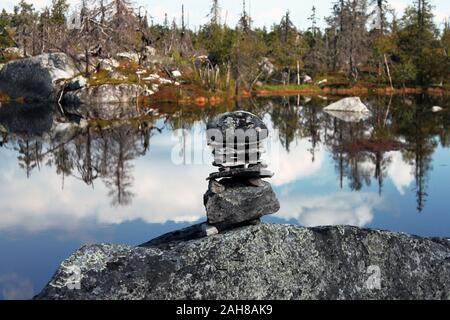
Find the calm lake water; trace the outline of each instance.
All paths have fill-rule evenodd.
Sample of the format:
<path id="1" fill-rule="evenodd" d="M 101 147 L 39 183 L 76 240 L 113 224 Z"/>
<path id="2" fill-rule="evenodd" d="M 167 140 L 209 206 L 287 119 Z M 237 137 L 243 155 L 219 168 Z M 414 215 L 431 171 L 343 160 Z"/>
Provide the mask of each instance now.
<path id="1" fill-rule="evenodd" d="M 239 109 L 248 110 L 262 117 L 273 133 L 268 142 L 266 158 L 275 175 L 270 181 L 281 203 L 281 212 L 264 219 L 269 222 L 296 224 L 306 226 L 347 224 L 362 227 L 384 229 L 426 236 L 450 236 L 450 112 L 432 113 L 432 106 L 450 107 L 449 99 L 423 96 L 369 97 L 361 99 L 373 113 L 368 119 L 346 119 L 325 113 L 321 109 L 336 99 L 291 96 L 250 100 L 238 105 L 200 108 L 196 107 L 159 106 L 154 108 L 145 119 L 111 124 L 102 122 L 80 130 L 69 129 L 65 124 L 56 124 L 59 116 L 51 106 L 4 106 L 0 107 L 0 170 L 0 299 L 29 298 L 40 291 L 51 277 L 62 260 L 83 244 L 105 242 L 136 245 L 167 232 L 187 226 L 206 219 L 202 198 L 207 186 L 206 177 L 214 170 L 204 136 L 207 119 L 218 113 Z"/>

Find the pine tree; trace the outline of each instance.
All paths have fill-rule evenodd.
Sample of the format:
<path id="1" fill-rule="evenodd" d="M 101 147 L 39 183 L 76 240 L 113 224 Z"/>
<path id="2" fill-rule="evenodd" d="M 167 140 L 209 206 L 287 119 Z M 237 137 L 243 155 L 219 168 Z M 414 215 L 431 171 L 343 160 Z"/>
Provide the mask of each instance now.
<path id="1" fill-rule="evenodd" d="M 12 27 L 16 28 L 15 37 L 15 41 L 22 47 L 24 56 L 27 56 L 29 47 L 33 47 L 33 34 L 35 18 L 34 13 L 34 9 L 33 5 L 28 3 L 24 0 L 21 0 L 19 4 L 14 7 L 14 11 L 11 22 Z"/>
<path id="2" fill-rule="evenodd" d="M 429 57 L 433 55 L 430 51 L 434 51 L 438 32 L 433 19 L 432 7 L 428 0 L 416 0 L 413 6 L 409 6 L 406 10 L 401 20 L 398 43 L 399 49 L 399 54 L 402 59 L 402 63 L 406 61 L 413 63 L 417 72 L 416 80 L 418 84 L 425 85 L 432 82 L 432 77 L 429 71 L 429 64 L 430 62 Z"/>
<path id="3" fill-rule="evenodd" d="M 14 42 L 10 35 L 8 31 L 8 26 L 9 28 L 11 22 L 11 18 L 9 14 L 7 13 L 5 9 L 4 8 L 0 14 L 0 49 L 10 47 L 14 45 Z"/>
<path id="4" fill-rule="evenodd" d="M 215 25 L 220 25 L 220 15 L 221 9 L 219 5 L 219 1 L 217 0 L 213 0 L 212 3 L 209 15 L 208 16 L 210 19 L 210 24 Z"/>
<path id="5" fill-rule="evenodd" d="M 69 7 L 69 5 L 66 0 L 52 0 L 51 13 L 51 22 L 56 25 L 63 25 L 66 23 L 66 19 L 65 15 Z"/>

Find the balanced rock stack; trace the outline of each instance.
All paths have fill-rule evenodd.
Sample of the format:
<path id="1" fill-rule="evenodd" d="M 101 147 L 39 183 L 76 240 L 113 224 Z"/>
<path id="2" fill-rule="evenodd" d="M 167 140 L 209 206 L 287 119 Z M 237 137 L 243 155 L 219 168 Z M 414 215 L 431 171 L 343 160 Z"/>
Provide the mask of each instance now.
<path id="1" fill-rule="evenodd" d="M 268 130 L 264 123 L 256 116 L 244 110 L 219 115 L 207 124 L 207 132 L 208 144 L 212 149 L 214 160 L 213 165 L 218 167 L 218 172 L 211 173 L 208 178 L 209 182 L 208 190 L 204 196 L 204 204 L 206 208 L 209 226 L 222 230 L 259 221 L 259 218 L 265 215 L 275 213 L 279 210 L 280 206 L 270 184 L 262 179 L 269 178 L 273 176 L 261 159 L 264 149 L 263 144 L 268 135 Z"/>

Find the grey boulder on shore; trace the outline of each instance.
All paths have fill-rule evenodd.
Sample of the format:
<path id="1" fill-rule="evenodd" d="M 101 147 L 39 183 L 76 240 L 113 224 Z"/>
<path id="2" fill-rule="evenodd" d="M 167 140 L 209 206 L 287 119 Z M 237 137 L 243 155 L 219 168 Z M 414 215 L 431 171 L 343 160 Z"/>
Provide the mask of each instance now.
<path id="1" fill-rule="evenodd" d="M 160 241 L 139 247 L 105 244 L 84 246 L 65 260 L 49 283 L 35 299 L 450 299 L 450 240 L 425 238 L 390 232 L 341 226 L 331 227 L 307 228 L 287 225 L 259 224 L 236 229 L 217 235 L 199 239 L 170 241 L 170 235 L 165 243 Z"/>
<path id="2" fill-rule="evenodd" d="M 22 98 L 30 102 L 34 101 L 45 102 L 56 101 L 59 89 L 58 84 L 58 80 L 65 80 L 73 78 L 78 72 L 74 63 L 65 53 L 48 53 L 28 58 L 15 60 L 4 65 L 0 72 L 0 92 L 6 94 L 13 99 Z"/>
<path id="3" fill-rule="evenodd" d="M 64 96 L 63 100 L 64 104 L 72 106 L 72 105 L 79 106 L 79 105 L 100 104 L 126 103 L 130 103 L 139 96 L 144 94 L 144 90 L 141 86 L 134 84 L 105 84 L 103 85 L 86 87 L 73 91 L 67 92 Z"/>

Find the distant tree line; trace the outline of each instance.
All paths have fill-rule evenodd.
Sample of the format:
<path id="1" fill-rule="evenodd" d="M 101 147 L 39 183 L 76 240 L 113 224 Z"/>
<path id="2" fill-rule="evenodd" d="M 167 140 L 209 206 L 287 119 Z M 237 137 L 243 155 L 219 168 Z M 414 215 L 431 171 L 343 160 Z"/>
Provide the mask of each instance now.
<path id="1" fill-rule="evenodd" d="M 208 56 L 209 67 L 221 78 L 234 81 L 236 88 L 244 87 L 250 89 L 259 82 L 290 84 L 303 83 L 305 79 L 322 77 L 354 83 L 360 81 L 395 86 L 422 85 L 446 85 L 450 79 L 450 22 L 444 20 L 442 29 L 435 25 L 432 5 L 429 0 L 415 0 L 399 18 L 387 0 L 337 0 L 333 2 L 331 15 L 325 18 L 326 27 L 320 29 L 316 10 L 313 6 L 309 21 L 310 27 L 301 31 L 293 22 L 289 11 L 272 27 L 255 28 L 244 1 L 241 15 L 238 23 L 234 28 L 227 25 L 218 0 L 213 0 L 208 15 L 209 21 L 194 32 L 186 23 L 184 5 L 181 11 L 181 24 L 168 20 L 167 15 L 163 23 L 156 24 L 147 20 L 152 14 L 141 7 L 136 8 L 130 0 L 83 0 L 78 10 L 72 14 L 68 14 L 68 0 L 53 0 L 51 6 L 38 11 L 27 0 L 21 0 L 10 14 L 4 10 L 0 14 L 0 48 L 17 46 L 25 56 L 54 51 L 63 51 L 86 61 L 86 74 L 91 56 L 112 57 L 119 52 L 132 52 L 139 55 L 139 63 L 144 65 L 146 48 L 154 48 L 158 54 L 171 57 L 178 63 L 184 64 L 201 55 Z"/>

